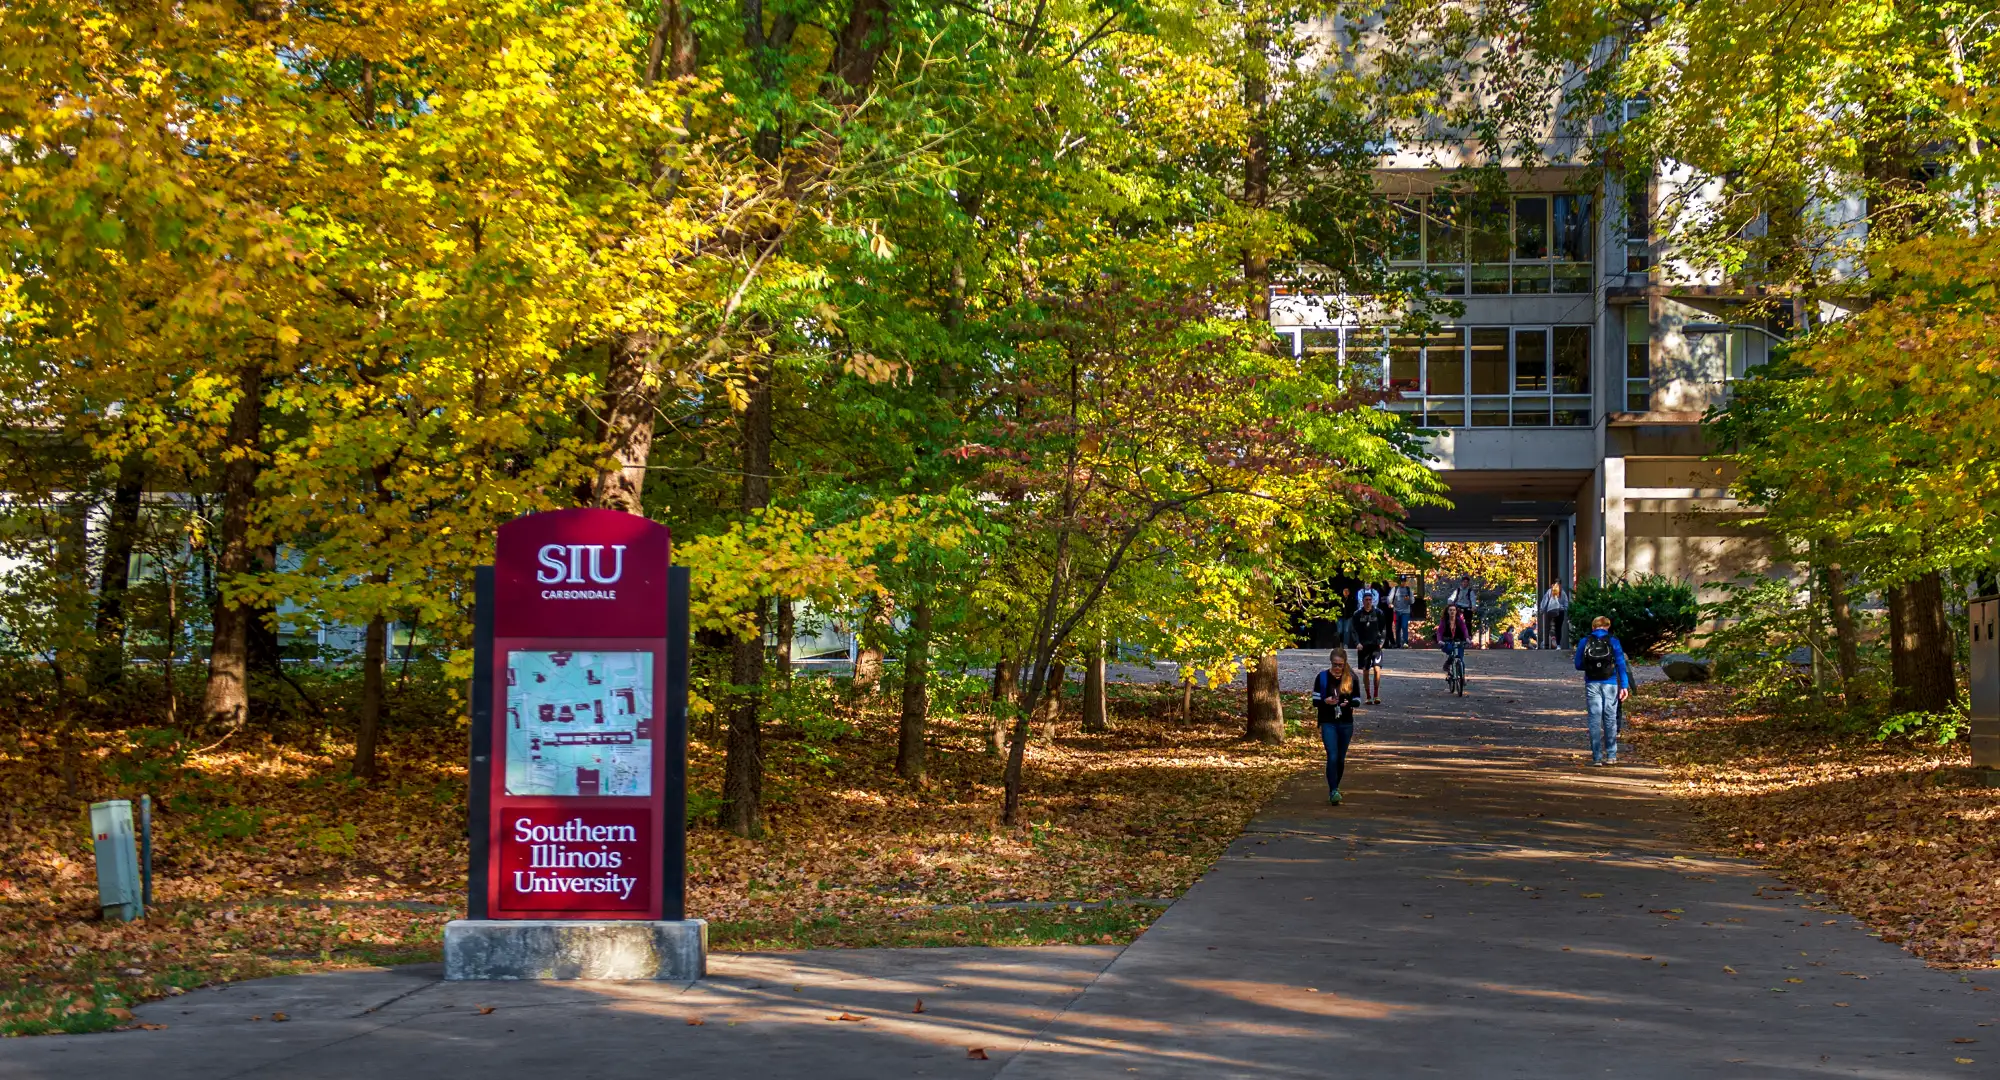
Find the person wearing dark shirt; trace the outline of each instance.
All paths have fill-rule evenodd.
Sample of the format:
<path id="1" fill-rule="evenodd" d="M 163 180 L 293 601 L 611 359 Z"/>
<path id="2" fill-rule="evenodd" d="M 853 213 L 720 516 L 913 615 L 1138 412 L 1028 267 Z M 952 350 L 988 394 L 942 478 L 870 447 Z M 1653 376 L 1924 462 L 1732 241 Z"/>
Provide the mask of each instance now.
<path id="1" fill-rule="evenodd" d="M 1363 593 L 1361 610 L 1355 613 L 1352 623 L 1362 687 L 1367 704 L 1381 704 L 1380 694 L 1382 653 L 1393 627 L 1393 618 L 1389 611 L 1377 605 L 1374 593 Z"/>
<path id="2" fill-rule="evenodd" d="M 1455 656 L 1462 661 L 1465 648 L 1471 636 L 1470 625 L 1464 613 L 1456 603 L 1448 605 L 1436 628 L 1436 640 L 1445 657 L 1441 670 L 1449 671 L 1451 659 Z"/>
<path id="3" fill-rule="evenodd" d="M 1344 649 L 1335 649 L 1329 655 L 1329 667 L 1317 675 L 1311 698 L 1317 712 L 1317 718 L 1327 758 L 1326 776 L 1330 805 L 1339 805 L 1344 800 L 1340 788 L 1346 756 L 1354 733 L 1354 708 L 1360 699 L 1359 688 Z"/>

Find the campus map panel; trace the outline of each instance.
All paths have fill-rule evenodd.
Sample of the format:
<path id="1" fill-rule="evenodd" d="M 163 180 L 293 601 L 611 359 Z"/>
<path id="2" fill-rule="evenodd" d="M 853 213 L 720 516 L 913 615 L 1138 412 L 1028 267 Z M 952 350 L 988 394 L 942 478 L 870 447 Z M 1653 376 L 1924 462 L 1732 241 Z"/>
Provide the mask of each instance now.
<path id="1" fill-rule="evenodd" d="M 653 652 L 643 651 L 536 650 L 507 652 L 505 790 L 508 795 L 549 796 L 650 796 L 654 713 Z"/>

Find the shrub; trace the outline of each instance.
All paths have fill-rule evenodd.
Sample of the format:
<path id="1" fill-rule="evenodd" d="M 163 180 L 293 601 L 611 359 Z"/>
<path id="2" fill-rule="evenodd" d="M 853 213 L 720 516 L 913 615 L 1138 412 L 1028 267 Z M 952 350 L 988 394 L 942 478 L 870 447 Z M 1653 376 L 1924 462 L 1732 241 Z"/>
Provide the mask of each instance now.
<path id="1" fill-rule="evenodd" d="M 1655 573 L 1619 581 L 1602 582 L 1586 579 L 1579 583 L 1569 607 L 1569 620 L 1576 636 L 1588 632 L 1592 620 L 1601 615 L 1612 619 L 1612 630 L 1630 653 L 1650 653 L 1696 629 L 1700 608 L 1693 586 Z"/>

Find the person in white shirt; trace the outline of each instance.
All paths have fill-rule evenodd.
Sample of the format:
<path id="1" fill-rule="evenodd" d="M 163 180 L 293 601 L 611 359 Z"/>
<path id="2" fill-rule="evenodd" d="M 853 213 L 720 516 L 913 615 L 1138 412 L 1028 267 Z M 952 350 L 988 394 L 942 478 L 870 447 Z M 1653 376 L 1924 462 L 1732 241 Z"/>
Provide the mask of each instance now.
<path id="1" fill-rule="evenodd" d="M 1548 629 L 1543 639 L 1543 648 L 1562 649 L 1562 639 L 1568 603 L 1559 582 L 1553 582 L 1538 604 L 1538 609 Z"/>

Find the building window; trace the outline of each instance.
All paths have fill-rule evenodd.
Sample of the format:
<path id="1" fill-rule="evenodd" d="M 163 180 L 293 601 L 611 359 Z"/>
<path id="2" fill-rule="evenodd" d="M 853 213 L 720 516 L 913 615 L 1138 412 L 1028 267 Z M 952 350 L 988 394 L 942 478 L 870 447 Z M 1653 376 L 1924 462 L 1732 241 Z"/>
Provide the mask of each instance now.
<path id="1" fill-rule="evenodd" d="M 1397 333 L 1380 326 L 1304 329 L 1298 332 L 1303 353 L 1309 356 L 1339 349 L 1342 363 L 1359 380 L 1392 392 L 1387 408 L 1413 424 L 1431 428 L 1589 426 L 1593 421 L 1590 381 L 1592 326 L 1445 326 L 1425 335 Z"/>
<path id="2" fill-rule="evenodd" d="M 1625 377 L 1626 412 L 1651 412 L 1650 336 L 1649 314 L 1646 307 L 1635 305 L 1625 309 Z"/>
<path id="3" fill-rule="evenodd" d="M 1389 259 L 1392 264 L 1416 264 L 1423 262 L 1423 209 L 1421 201 L 1394 201 L 1390 207 L 1395 216 L 1394 231 L 1390 241 Z"/>
<path id="4" fill-rule="evenodd" d="M 1590 391 L 1590 350 L 1591 326 L 1560 326 L 1553 328 L 1552 375 L 1552 390 L 1558 394 L 1588 395 Z"/>
<path id="5" fill-rule="evenodd" d="M 1588 194 L 1559 194 L 1552 199 L 1553 277 L 1555 293 L 1590 293 L 1593 287 L 1592 266 L 1594 262 L 1591 222 L 1592 199 Z"/>
<path id="6" fill-rule="evenodd" d="M 1651 197 L 1652 175 L 1645 171 L 1631 171 L 1624 176 L 1624 210 L 1626 245 L 1626 269 L 1628 273 L 1646 272 L 1652 264 L 1652 224 Z"/>
<path id="7" fill-rule="evenodd" d="M 1592 197 L 1581 194 L 1522 193 L 1509 197 L 1443 195 L 1395 200 L 1390 205 L 1400 221 L 1410 223 L 1390 238 L 1391 263 L 1423 268 L 1428 288 L 1440 295 L 1589 294 L 1593 288 Z"/>

